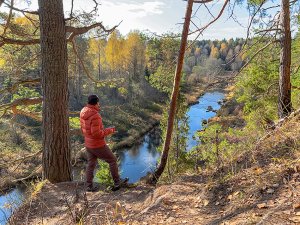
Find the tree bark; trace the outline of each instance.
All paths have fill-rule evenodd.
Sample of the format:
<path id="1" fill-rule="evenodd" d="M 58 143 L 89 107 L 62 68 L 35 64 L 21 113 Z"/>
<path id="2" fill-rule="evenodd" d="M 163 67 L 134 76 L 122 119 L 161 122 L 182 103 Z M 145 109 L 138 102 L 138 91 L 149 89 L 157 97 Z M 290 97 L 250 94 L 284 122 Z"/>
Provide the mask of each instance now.
<path id="1" fill-rule="evenodd" d="M 279 118 L 283 118 L 290 114 L 292 109 L 291 96 L 291 86 L 290 77 L 291 55 L 291 40 L 290 21 L 290 17 L 289 0 L 282 0 L 281 5 L 282 5 L 281 14 L 281 27 L 282 31 L 281 40 L 280 67 L 279 84 L 278 111 Z"/>
<path id="2" fill-rule="evenodd" d="M 41 59 L 42 57 L 41 71 L 43 95 L 43 167 L 44 177 L 53 183 L 67 181 L 71 181 L 70 147 L 69 136 L 68 101 L 68 82 L 67 59 L 67 51 L 66 32 L 63 9 L 63 0 L 39 0 L 39 10 L 41 41 Z"/>
<path id="3" fill-rule="evenodd" d="M 173 87 L 170 104 L 170 108 L 168 120 L 166 137 L 164 142 L 164 146 L 162 154 L 160 163 L 157 169 L 152 175 L 148 181 L 149 183 L 156 184 L 164 170 L 168 159 L 169 150 L 172 136 L 175 116 L 176 113 L 177 101 L 178 96 L 181 77 L 183 63 L 185 51 L 187 43 L 187 40 L 192 11 L 193 0 L 188 0 L 185 17 L 185 20 L 183 28 L 181 42 L 178 59 L 176 69 L 174 80 Z"/>

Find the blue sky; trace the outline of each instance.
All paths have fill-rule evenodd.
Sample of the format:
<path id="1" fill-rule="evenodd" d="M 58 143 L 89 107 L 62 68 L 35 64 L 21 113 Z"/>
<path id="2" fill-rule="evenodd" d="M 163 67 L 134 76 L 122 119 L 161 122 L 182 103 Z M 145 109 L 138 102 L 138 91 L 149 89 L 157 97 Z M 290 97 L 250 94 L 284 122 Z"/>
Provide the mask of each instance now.
<path id="1" fill-rule="evenodd" d="M 187 2 L 182 0 L 101 0 L 97 0 L 100 4 L 98 13 L 99 15 L 98 20 L 103 22 L 104 25 L 109 26 L 117 25 L 121 20 L 122 22 L 119 27 L 120 32 L 125 35 L 132 30 L 149 30 L 158 34 L 161 34 L 167 32 L 181 32 L 183 19 L 185 12 Z M 227 7 L 221 18 L 208 28 L 199 39 L 217 39 L 241 37 L 246 37 L 247 27 L 249 17 L 249 13 L 245 5 L 236 5 L 234 12 L 234 16 L 238 22 L 228 16 L 230 13 Z M 208 23 L 212 18 L 212 17 L 203 5 L 198 10 L 196 15 L 193 19 L 193 22 L 200 27 Z M 75 9 L 91 10 L 93 7 L 93 0 L 74 0 Z M 211 9 L 211 13 L 216 16 L 220 10 L 225 0 L 215 0 L 211 3 L 207 3 L 207 7 Z M 71 0 L 63 0 L 65 11 L 70 10 L 70 4 Z M 29 8 L 33 9 L 37 9 L 37 0 L 31 0 L 31 4 Z M 16 0 L 21 7 L 28 7 L 28 5 L 24 4 L 24 0 Z M 193 10 L 195 12 L 199 6 L 199 4 L 195 4 Z M 196 29 L 192 24 L 190 29 Z M 279 0 L 275 0 L 275 3 L 269 3 L 274 5 Z"/>
<path id="2" fill-rule="evenodd" d="M 181 32 L 183 19 L 185 14 L 186 2 L 181 0 L 119 0 L 113 1 L 101 0 L 102 5 L 99 9 L 99 15 L 105 24 L 110 25 L 116 24 L 120 21 L 124 21 L 120 25 L 119 29 L 123 34 L 135 29 L 144 30 L 149 30 L 161 34 L 167 32 Z M 218 21 L 205 32 L 202 38 L 211 39 L 220 39 L 234 37 L 242 37 L 246 34 L 245 29 L 231 19 L 228 20 L 228 14 L 226 10 L 221 19 Z M 201 6 L 197 13 L 197 17 L 193 18 L 193 22 L 199 26 L 204 25 L 212 18 L 203 5 Z M 248 17 L 246 8 L 237 7 L 236 10 L 239 15 L 239 21 L 245 26 L 247 25 Z M 219 1 L 214 1 L 216 4 L 207 4 L 208 8 L 212 8 L 212 13 L 216 15 L 221 8 L 224 0 Z M 195 3 L 193 11 L 195 12 L 200 5 Z M 195 28 L 192 24 L 190 28 Z"/>

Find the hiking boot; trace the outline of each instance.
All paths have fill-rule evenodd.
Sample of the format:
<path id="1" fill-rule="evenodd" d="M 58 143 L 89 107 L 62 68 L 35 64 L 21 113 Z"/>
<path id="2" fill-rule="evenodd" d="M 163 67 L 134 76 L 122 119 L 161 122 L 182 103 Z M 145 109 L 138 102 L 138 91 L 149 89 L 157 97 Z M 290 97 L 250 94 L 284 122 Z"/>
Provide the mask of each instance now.
<path id="1" fill-rule="evenodd" d="M 116 183 L 115 183 L 111 190 L 113 191 L 117 191 L 118 190 L 122 187 L 126 187 L 127 185 L 127 183 L 129 179 L 128 177 L 124 178 L 125 179 L 120 178 L 120 180 Z"/>
<path id="2" fill-rule="evenodd" d="M 98 191 L 98 187 L 93 185 L 89 185 L 88 187 L 87 185 L 86 192 L 97 192 Z"/>

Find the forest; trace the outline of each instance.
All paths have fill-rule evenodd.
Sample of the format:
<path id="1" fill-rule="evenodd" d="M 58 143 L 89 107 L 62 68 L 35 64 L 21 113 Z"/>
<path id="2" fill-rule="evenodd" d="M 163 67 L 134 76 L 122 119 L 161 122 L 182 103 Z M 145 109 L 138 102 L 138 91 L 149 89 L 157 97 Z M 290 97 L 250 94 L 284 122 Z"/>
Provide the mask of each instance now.
<path id="1" fill-rule="evenodd" d="M 298 1 L 223 1 L 211 6 L 212 0 L 187 0 L 182 33 L 167 32 L 162 34 L 136 29 L 124 34 L 120 30 L 122 23 L 109 27 L 98 20 L 99 0 L 92 1 L 91 11 L 75 10 L 76 1 L 71 1 L 71 9 L 67 12 L 63 0 L 38 1 L 38 11 L 30 10 L 31 1 L 24 1 L 29 8 L 18 8 L 15 0 L 0 0 L 0 224 L 227 224 L 300 224 L 300 150 L 300 49 L 300 5 Z M 89 192 L 86 188 L 86 166 L 89 162 L 80 114 L 91 94 L 99 95 L 100 113 L 104 127 L 115 127 L 116 133 L 106 137 L 106 142 L 118 159 L 121 178 L 129 177 L 129 184 L 116 191 L 112 188 L 117 185 L 111 175 L 109 163 L 98 160 L 93 182 L 98 184 L 97 192 Z M 200 36 L 227 11 L 232 19 L 237 6 L 246 7 L 249 14 L 246 36 L 218 39 L 207 39 Z M 207 11 L 212 18 L 206 25 L 196 26 L 196 14 L 202 10 Z M 213 6 L 219 10 L 217 14 L 213 15 Z"/>

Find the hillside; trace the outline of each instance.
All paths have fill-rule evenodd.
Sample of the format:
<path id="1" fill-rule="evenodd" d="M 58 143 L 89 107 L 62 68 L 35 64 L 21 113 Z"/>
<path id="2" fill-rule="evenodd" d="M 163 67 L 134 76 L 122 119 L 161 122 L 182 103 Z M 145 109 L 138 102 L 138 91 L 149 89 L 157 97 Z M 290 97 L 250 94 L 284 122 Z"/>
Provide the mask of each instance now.
<path id="1" fill-rule="evenodd" d="M 258 140 L 254 149 L 250 149 L 238 157 L 236 162 L 235 173 L 230 176 L 230 169 L 225 166 L 215 171 L 204 170 L 198 174 L 184 174 L 175 182 L 171 184 L 161 184 L 154 188 L 144 184 L 125 190 L 121 190 L 114 193 L 105 190 L 95 193 L 84 193 L 82 183 L 61 183 L 56 185 L 45 183 L 40 190 L 36 190 L 30 199 L 16 212 L 11 220 L 12 224 L 36 224 L 147 224 L 289 224 L 300 224 L 300 164 L 299 160 L 300 152 L 299 144 L 300 136 L 300 111 L 298 110 L 286 119 L 278 123 L 275 129 L 270 131 Z"/>

